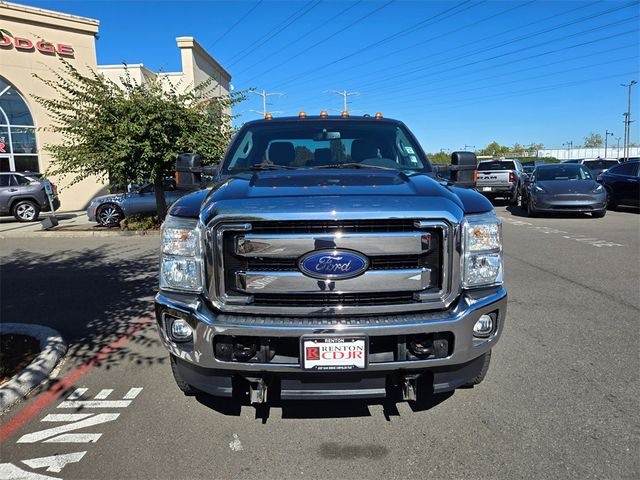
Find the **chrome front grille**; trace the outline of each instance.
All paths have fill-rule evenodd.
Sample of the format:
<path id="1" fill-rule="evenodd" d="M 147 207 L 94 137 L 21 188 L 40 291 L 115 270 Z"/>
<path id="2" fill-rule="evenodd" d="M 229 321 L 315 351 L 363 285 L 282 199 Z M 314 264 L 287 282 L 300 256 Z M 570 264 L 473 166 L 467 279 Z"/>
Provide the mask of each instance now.
<path id="1" fill-rule="evenodd" d="M 212 244 L 210 259 L 212 274 L 209 296 L 214 306 L 225 312 L 256 313 L 274 315 L 349 315 L 425 310 L 447 307 L 458 293 L 449 270 L 454 260 L 455 228 L 447 222 L 416 219 L 379 219 L 373 220 L 323 221 L 261 221 L 242 223 L 223 223 L 213 225 L 208 237 Z M 339 280 L 319 280 L 304 275 L 298 268 L 298 259 L 308 252 L 333 248 L 354 250 L 366 255 L 369 260 L 369 268 L 361 275 L 354 278 Z"/>

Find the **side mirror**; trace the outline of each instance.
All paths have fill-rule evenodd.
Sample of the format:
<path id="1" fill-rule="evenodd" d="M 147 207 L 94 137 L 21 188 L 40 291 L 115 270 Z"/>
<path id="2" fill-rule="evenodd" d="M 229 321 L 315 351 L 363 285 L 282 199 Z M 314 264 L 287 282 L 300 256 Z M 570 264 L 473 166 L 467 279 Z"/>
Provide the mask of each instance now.
<path id="1" fill-rule="evenodd" d="M 475 154 L 471 152 L 454 152 L 451 156 L 451 182 L 460 187 L 467 188 L 472 188 L 476 186 L 477 178 L 477 159 Z"/>
<path id="2" fill-rule="evenodd" d="M 192 190 L 199 189 L 201 185 L 201 178 L 203 169 L 200 155 L 196 153 L 184 153 L 179 155 L 176 162 L 176 188 L 182 190 Z"/>

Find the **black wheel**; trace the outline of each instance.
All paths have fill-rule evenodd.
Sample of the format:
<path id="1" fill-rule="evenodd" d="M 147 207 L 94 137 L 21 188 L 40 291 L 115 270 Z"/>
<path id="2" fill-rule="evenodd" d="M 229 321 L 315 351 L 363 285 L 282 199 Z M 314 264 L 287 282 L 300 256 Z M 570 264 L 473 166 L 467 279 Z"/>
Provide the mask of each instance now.
<path id="1" fill-rule="evenodd" d="M 519 189 L 516 188 L 516 189 L 513 196 L 509 199 L 509 205 L 512 206 L 517 206 L 519 202 L 520 198 L 520 194 Z"/>
<path id="2" fill-rule="evenodd" d="M 102 205 L 97 209 L 96 214 L 96 219 L 100 225 L 107 227 L 111 227 L 119 225 L 124 216 L 121 209 L 115 204 L 108 203 Z"/>
<path id="3" fill-rule="evenodd" d="M 21 222 L 30 222 L 37 221 L 39 216 L 40 211 L 40 207 L 34 202 L 29 200 L 23 200 L 17 202 L 13 207 L 13 214 L 16 219 Z"/>
<path id="4" fill-rule="evenodd" d="M 476 376 L 468 382 L 462 386 L 468 388 L 480 384 L 484 379 L 488 371 L 490 365 L 491 355 L 491 349 L 481 357 L 483 362 L 481 370 Z"/>
<path id="5" fill-rule="evenodd" d="M 524 194 L 521 194 L 520 197 L 520 205 L 521 209 L 526 210 L 527 208 L 527 203 L 526 198 Z"/>
<path id="6" fill-rule="evenodd" d="M 536 211 L 533 207 L 531 202 L 530 199 L 527 203 L 527 215 L 530 217 L 534 217 L 537 215 Z"/>
<path id="7" fill-rule="evenodd" d="M 592 216 L 595 218 L 601 218 L 605 216 L 606 214 L 606 210 L 601 210 L 603 211 L 598 211 L 592 212 Z"/>
<path id="8" fill-rule="evenodd" d="M 179 389 L 187 396 L 193 396 L 201 392 L 200 391 L 186 382 L 181 376 L 178 371 L 177 366 L 177 361 L 174 355 L 171 355 L 170 358 L 171 368 L 174 379 Z"/>
<path id="9" fill-rule="evenodd" d="M 607 189 L 607 208 L 610 210 L 614 210 L 617 208 L 617 204 L 615 202 L 613 198 L 613 193 L 608 187 Z"/>

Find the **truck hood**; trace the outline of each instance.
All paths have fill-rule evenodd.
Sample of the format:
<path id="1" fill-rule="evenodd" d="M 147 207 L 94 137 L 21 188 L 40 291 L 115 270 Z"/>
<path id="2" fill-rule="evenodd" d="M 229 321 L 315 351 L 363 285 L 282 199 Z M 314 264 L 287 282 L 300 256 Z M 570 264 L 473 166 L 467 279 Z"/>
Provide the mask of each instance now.
<path id="1" fill-rule="evenodd" d="M 200 192 L 184 197 L 173 205 L 170 214 L 181 216 L 195 216 L 199 213 L 202 221 L 206 223 L 218 216 L 245 218 L 328 218 L 373 218 L 377 216 L 424 217 L 461 219 L 468 206 L 485 211 L 491 210 L 491 204 L 476 192 L 467 191 L 461 195 L 454 189 L 424 174 L 407 175 L 399 171 L 387 170 L 358 170 L 322 169 L 323 170 L 266 171 L 231 178 L 211 188 L 207 194 Z"/>

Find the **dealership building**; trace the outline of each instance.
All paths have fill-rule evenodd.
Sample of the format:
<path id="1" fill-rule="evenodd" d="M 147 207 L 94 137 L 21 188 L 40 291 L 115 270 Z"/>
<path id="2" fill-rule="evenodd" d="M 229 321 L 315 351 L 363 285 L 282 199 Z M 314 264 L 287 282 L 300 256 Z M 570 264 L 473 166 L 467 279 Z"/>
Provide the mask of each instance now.
<path id="1" fill-rule="evenodd" d="M 91 69 L 99 72 L 117 83 L 124 72 L 124 65 L 97 65 L 96 42 L 99 26 L 98 20 L 0 1 L 0 120 L 0 171 L 46 171 L 52 160 L 44 145 L 60 143 L 62 139 L 46 129 L 51 120 L 44 108 L 34 100 L 34 96 L 56 99 L 57 93 L 32 74 L 47 78 L 52 78 L 52 71 L 60 68 L 60 58 L 64 58 L 80 71 L 87 72 Z M 166 77 L 177 89 L 185 89 L 214 77 L 215 93 L 221 95 L 229 94 L 231 77 L 228 72 L 191 37 L 178 37 L 176 41 L 181 56 L 182 68 L 180 72 L 153 72 L 140 63 L 127 65 L 131 77 L 141 83 L 158 76 Z M 96 178 L 90 178 L 69 187 L 70 179 L 52 179 L 58 186 L 63 211 L 85 209 L 92 197 L 105 192 L 105 185 Z"/>

